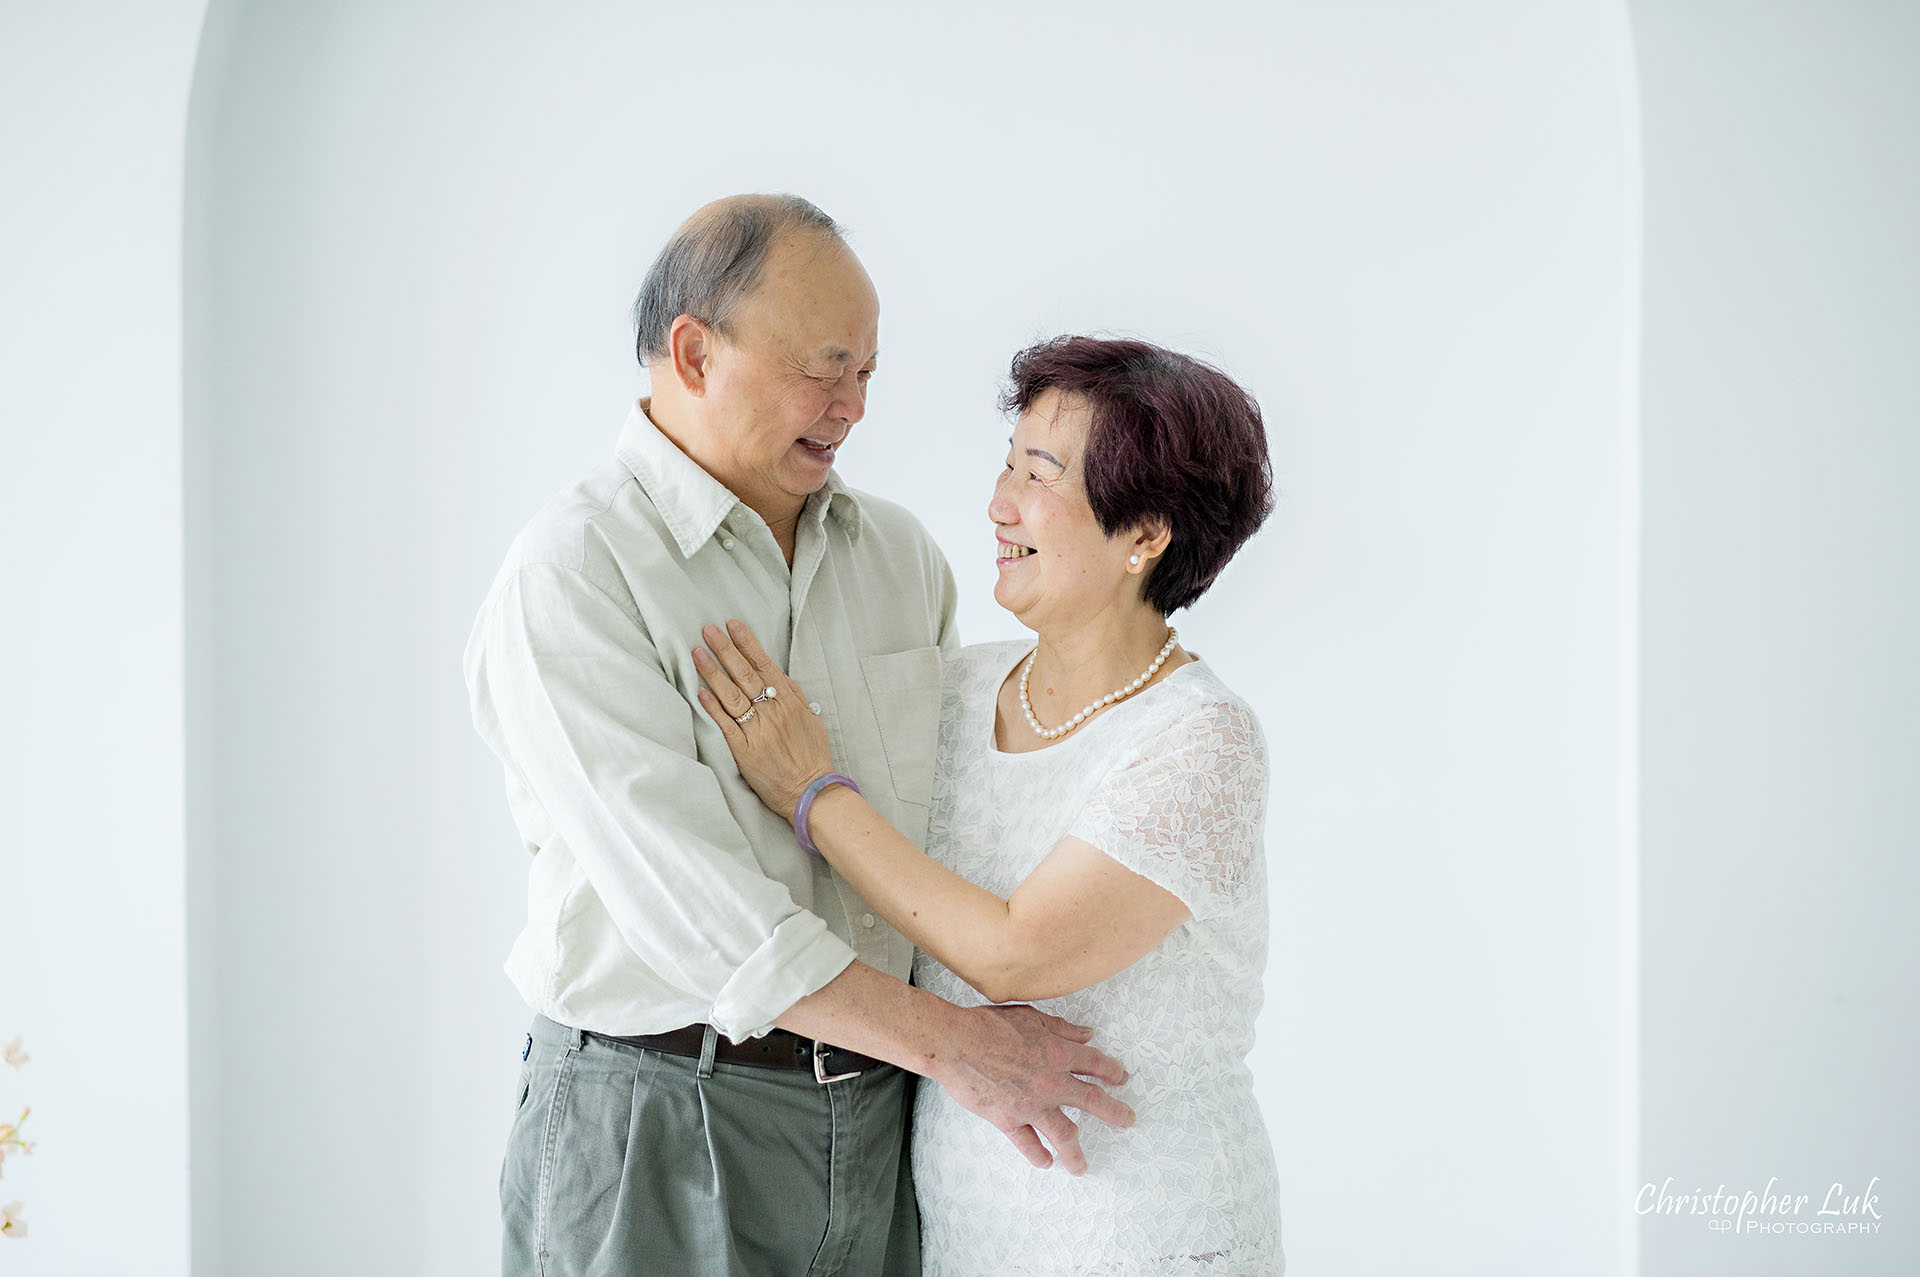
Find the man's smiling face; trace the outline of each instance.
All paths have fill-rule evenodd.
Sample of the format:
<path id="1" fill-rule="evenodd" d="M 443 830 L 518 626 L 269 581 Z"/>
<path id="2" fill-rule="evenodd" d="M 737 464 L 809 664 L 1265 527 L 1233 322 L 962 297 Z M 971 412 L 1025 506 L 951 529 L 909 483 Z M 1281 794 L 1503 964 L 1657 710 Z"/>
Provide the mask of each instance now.
<path id="1" fill-rule="evenodd" d="M 878 298 L 871 281 L 852 251 L 831 237 L 805 231 L 783 234 L 770 250 L 759 287 L 737 307 L 729 323 L 730 334 L 717 343 L 705 395 L 711 417 L 721 429 L 727 474 L 719 477 L 757 509 L 797 508 L 825 483 L 838 449 L 864 414 L 867 386 L 877 360 Z"/>

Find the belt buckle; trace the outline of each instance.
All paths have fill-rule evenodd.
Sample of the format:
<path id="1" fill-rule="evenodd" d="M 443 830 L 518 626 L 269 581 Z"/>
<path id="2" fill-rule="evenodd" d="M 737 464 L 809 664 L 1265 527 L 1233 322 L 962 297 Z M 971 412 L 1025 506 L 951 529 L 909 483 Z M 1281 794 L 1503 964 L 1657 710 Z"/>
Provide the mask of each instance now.
<path id="1" fill-rule="evenodd" d="M 834 1048 L 818 1039 L 814 1039 L 812 1055 L 814 1076 L 817 1082 L 823 1085 L 860 1076 L 864 1070 L 858 1070 L 830 1075 L 825 1072 L 823 1061 L 823 1053 Z"/>

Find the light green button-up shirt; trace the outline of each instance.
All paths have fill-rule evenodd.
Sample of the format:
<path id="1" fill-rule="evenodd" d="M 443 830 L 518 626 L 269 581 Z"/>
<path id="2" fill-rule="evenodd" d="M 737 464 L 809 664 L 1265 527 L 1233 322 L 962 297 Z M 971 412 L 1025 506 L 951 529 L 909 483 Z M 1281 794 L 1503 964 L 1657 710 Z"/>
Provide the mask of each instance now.
<path id="1" fill-rule="evenodd" d="M 629 412 L 613 457 L 547 504 L 516 539 L 480 610 L 463 657 L 476 727 L 504 766 L 511 812 L 531 858 L 528 919 L 504 966 L 530 1007 L 561 1023 L 611 1034 L 648 1034 L 709 1021 L 736 1042 L 765 1032 L 795 1001 L 828 983 L 856 958 L 906 979 L 913 949 L 822 860 L 801 851 L 788 824 L 761 804 L 741 777 L 720 732 L 694 699 L 701 682 L 691 659 L 703 625 L 739 616 L 820 709 L 836 763 L 890 822 L 924 846 L 939 712 L 941 655 L 958 651 L 955 586 L 945 558 L 905 508 L 846 487 L 835 472 L 800 514 L 791 571 L 765 522 L 676 447 L 649 419 L 644 398 Z"/>

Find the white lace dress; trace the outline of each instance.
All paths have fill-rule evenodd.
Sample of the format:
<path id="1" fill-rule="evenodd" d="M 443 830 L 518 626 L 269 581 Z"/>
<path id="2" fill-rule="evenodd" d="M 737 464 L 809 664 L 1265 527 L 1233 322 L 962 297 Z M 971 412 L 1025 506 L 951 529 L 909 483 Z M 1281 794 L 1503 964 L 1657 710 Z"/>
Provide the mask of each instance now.
<path id="1" fill-rule="evenodd" d="M 1135 1126 L 1118 1131 L 1091 1117 L 1078 1118 L 1089 1171 L 1082 1177 L 1032 1168 L 1000 1132 L 958 1106 L 937 1084 L 919 1087 L 912 1135 L 926 1277 L 1202 1274 L 1208 1277 L 1276 1277 L 1284 1272 L 1275 1166 L 1244 1058 L 1253 1044 L 1268 933 L 1262 834 L 1268 781 L 1265 742 L 1250 707 L 1196 659 L 1044 749 L 1009 755 L 993 747 L 995 700 L 1004 678 L 1032 647 L 1016 641 L 971 646 L 946 667 L 928 852 L 958 874 L 1002 896 L 1012 893 L 1064 835 L 1078 836 L 1181 898 L 1194 916 L 1127 970 L 1079 992 L 1035 1005 L 1096 1030 L 1095 1042 L 1129 1067 L 1130 1081 L 1114 1092 L 1138 1112 Z M 985 999 L 940 963 L 920 953 L 914 982 L 960 1005 L 981 1005 Z"/>

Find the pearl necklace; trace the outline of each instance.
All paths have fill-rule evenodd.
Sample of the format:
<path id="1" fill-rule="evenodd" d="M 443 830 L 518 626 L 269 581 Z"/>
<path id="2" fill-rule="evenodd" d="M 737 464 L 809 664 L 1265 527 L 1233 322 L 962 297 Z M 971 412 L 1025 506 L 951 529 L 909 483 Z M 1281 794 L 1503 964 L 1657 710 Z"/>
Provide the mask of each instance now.
<path id="1" fill-rule="evenodd" d="M 1097 710 L 1131 695 L 1149 682 L 1168 657 L 1177 642 L 1177 632 L 1170 626 L 1168 639 L 1154 660 L 1139 677 L 1087 705 L 1059 728 L 1048 729 L 1041 726 L 1034 714 L 1029 699 L 1029 679 L 1038 648 L 1030 655 L 1023 669 L 1019 686 L 1020 699 L 1026 718 L 1032 729 L 1042 738 L 1053 739 L 1063 736 L 1078 726 Z"/>

